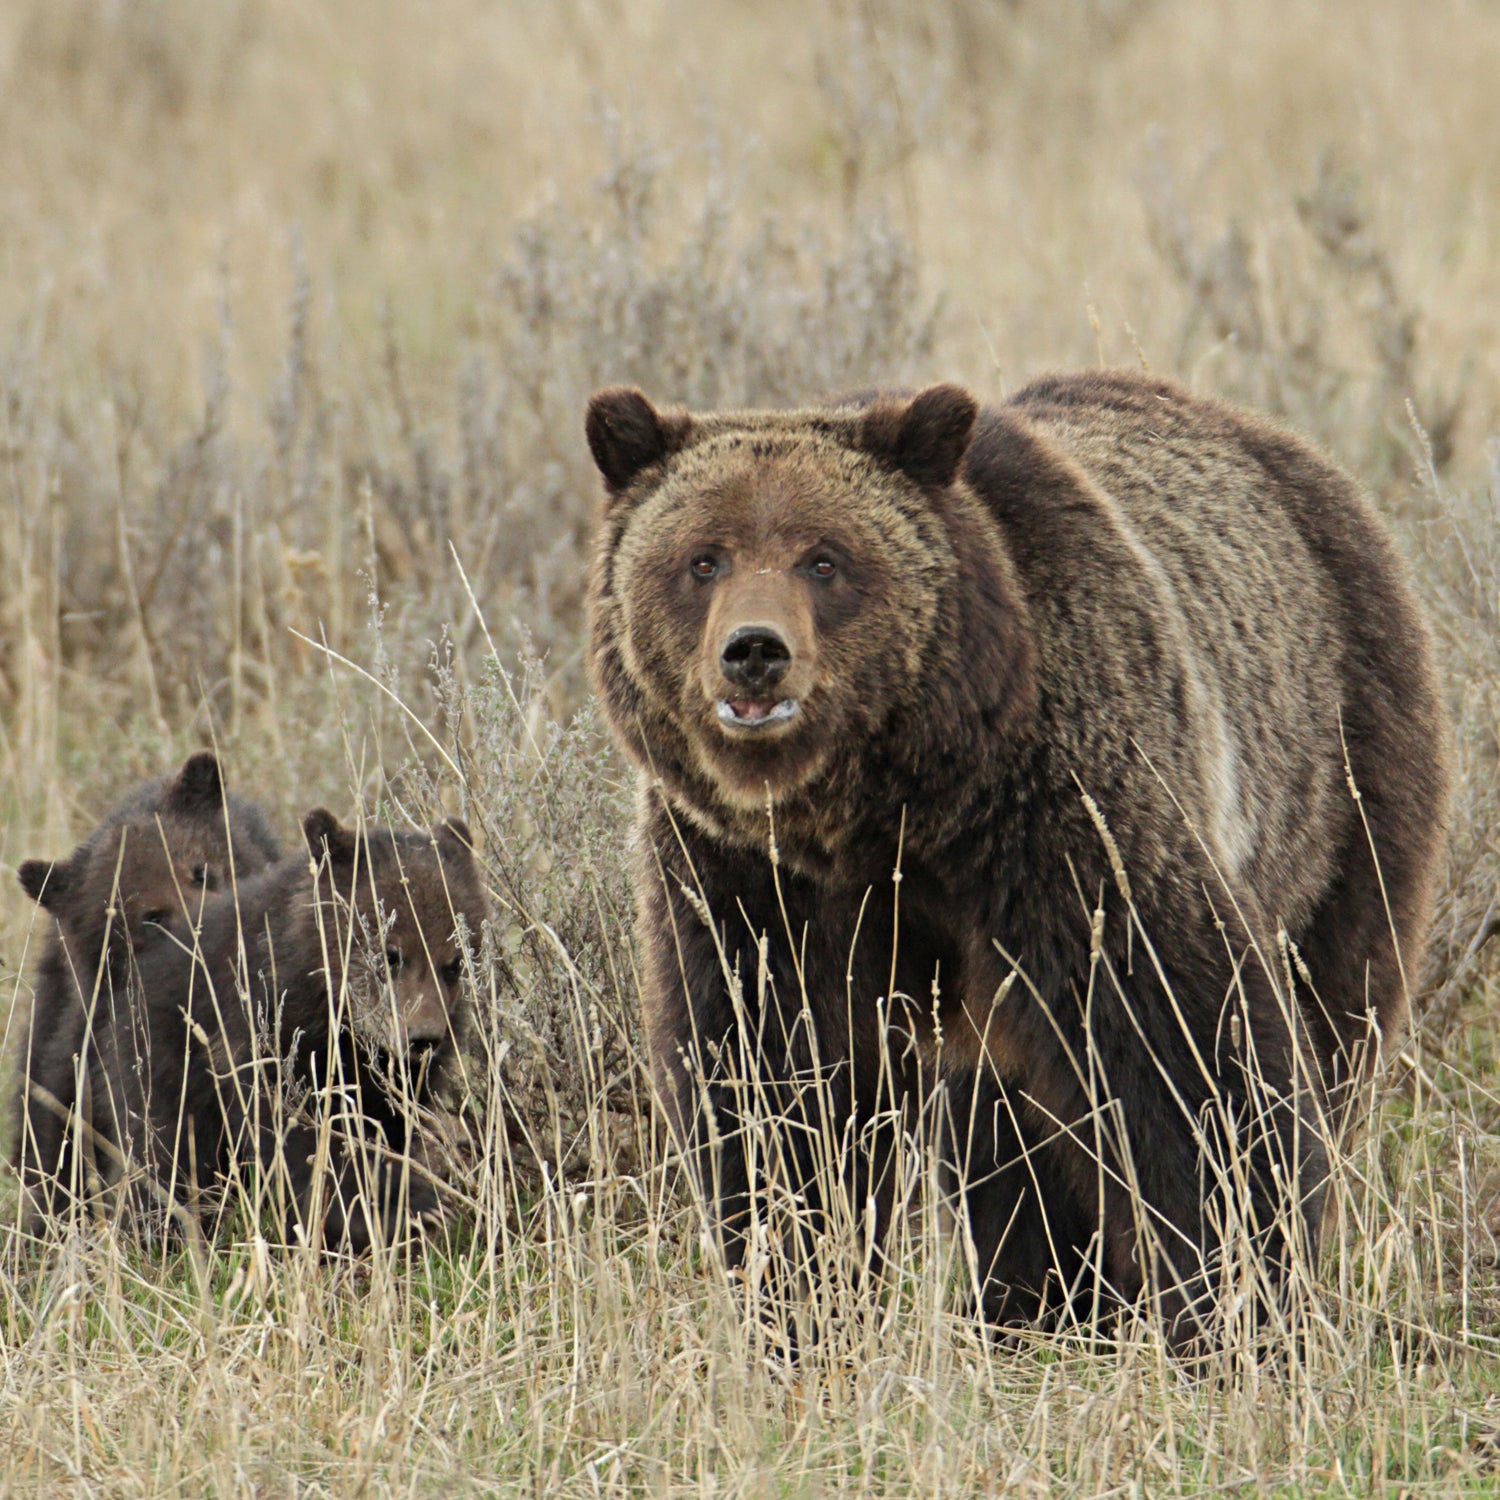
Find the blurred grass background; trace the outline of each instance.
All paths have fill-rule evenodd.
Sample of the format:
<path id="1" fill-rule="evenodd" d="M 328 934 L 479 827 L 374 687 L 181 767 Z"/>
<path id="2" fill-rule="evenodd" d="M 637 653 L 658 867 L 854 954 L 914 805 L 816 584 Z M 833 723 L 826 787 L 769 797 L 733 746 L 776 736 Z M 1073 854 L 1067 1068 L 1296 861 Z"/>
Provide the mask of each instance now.
<path id="1" fill-rule="evenodd" d="M 193 1305 L 176 1327 L 174 1274 L 98 1246 L 7 1267 L 8 1487 L 94 1493 L 393 1492 L 495 1467 L 537 1489 L 800 1493 L 826 1488 L 1097 1493 L 1462 1491 L 1484 1483 L 1498 1431 L 1491 1173 L 1500 1165 L 1493 954 L 1500 693 L 1500 8 L 1490 0 L 1269 0 L 1255 6 L 1158 0 L 559 1 L 545 6 L 482 0 L 12 0 L 0 9 L 0 865 L 66 852 L 130 783 L 214 741 L 237 789 L 262 798 L 286 835 L 313 803 L 424 819 L 443 806 L 481 827 L 498 910 L 487 1016 L 503 1049 L 515 1233 L 499 1269 L 434 1272 L 447 1291 L 376 1278 L 380 1297 L 233 1250 L 215 1287 L 225 1325 Z M 659 1182 L 634 1058 L 622 843 L 629 793 L 586 703 L 579 600 L 595 479 L 580 433 L 589 391 L 614 380 L 695 405 L 792 402 L 856 383 L 957 377 L 995 398 L 1046 367 L 1141 363 L 1286 416 L 1362 476 L 1397 529 L 1436 621 L 1458 729 L 1453 852 L 1414 1042 L 1393 1072 L 1356 1235 L 1328 1257 L 1348 1315 L 1311 1384 L 1185 1395 L 1166 1367 L 1046 1351 L 1008 1362 L 936 1311 L 898 1326 L 848 1389 L 835 1380 L 794 1411 L 784 1388 L 745 1373 L 732 1319 L 707 1309 Z M 0 882 L 0 994 L 12 1047 L 41 931 L 17 884 Z M 246 1353 L 257 1334 L 316 1326 L 332 1371 L 353 1344 L 370 1355 L 364 1376 L 311 1393 L 293 1361 Z M 581 1326 L 600 1336 L 617 1383 L 596 1454 L 575 1425 Z M 636 1226 L 615 1241 L 565 1210 L 579 1181 Z M 188 1346 L 222 1400 L 202 1410 L 183 1386 Z M 318 1431 L 289 1441 L 313 1401 Z"/>

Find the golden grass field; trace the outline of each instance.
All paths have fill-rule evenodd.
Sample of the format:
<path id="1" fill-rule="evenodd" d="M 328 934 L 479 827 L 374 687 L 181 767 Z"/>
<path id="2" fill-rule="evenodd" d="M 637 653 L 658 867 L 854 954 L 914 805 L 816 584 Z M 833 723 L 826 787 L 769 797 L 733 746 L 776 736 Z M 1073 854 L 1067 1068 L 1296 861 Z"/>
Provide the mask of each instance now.
<path id="1" fill-rule="evenodd" d="M 64 855 L 129 785 L 211 742 L 289 842 L 306 807 L 419 822 L 460 811 L 479 831 L 496 913 L 480 1004 L 486 1068 L 457 1172 L 469 1228 L 415 1256 L 340 1266 L 270 1249 L 245 1224 L 200 1251 L 153 1252 L 106 1229 L 0 1250 L 0 1494 L 105 1496 L 689 1495 L 1461 1495 L 1500 1492 L 1500 946 L 1482 945 L 1500 901 L 1500 87 L 1500 8 L 1489 0 L 1226 1 L 788 0 L 430 0 L 12 0 L 0 9 L 0 866 L 0 1016 L 14 1053 L 44 926 L 8 871 L 26 857 Z M 1364 1141 L 1344 1164 L 1299 1359 L 1266 1363 L 1230 1349 L 1212 1378 L 1187 1376 L 1149 1329 L 989 1343 L 959 1314 L 953 1246 L 927 1215 L 907 1224 L 895 1280 L 793 1374 L 771 1361 L 711 1256 L 653 1122 L 636 1039 L 623 852 L 628 777 L 586 701 L 579 602 L 595 477 L 581 435 L 588 392 L 618 380 L 691 405 L 785 403 L 857 383 L 955 377 L 994 397 L 1047 367 L 1138 363 L 1285 416 L 1361 476 L 1394 526 L 1434 618 L 1455 722 L 1457 779 L 1449 868 L 1410 1041 L 1390 1065 Z"/>

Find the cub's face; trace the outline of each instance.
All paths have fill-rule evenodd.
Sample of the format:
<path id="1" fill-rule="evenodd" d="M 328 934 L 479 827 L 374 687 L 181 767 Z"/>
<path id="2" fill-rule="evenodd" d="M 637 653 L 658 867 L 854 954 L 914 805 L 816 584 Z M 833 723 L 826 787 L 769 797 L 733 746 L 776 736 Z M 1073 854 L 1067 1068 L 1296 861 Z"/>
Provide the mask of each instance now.
<path id="1" fill-rule="evenodd" d="M 429 834 L 369 827 L 361 838 L 320 810 L 309 815 L 304 825 L 310 847 L 328 859 L 320 874 L 319 892 L 337 1002 L 346 1005 L 348 1024 L 357 1037 L 390 1056 L 423 1056 L 445 1050 L 462 1028 L 465 977 L 488 909 L 464 824 L 449 820 Z"/>
<path id="2" fill-rule="evenodd" d="M 111 944 L 126 943 L 136 952 L 163 930 L 185 939 L 201 918 L 204 904 L 226 888 L 229 881 L 229 857 L 222 826 L 166 818 L 123 824 L 95 844 L 76 892 L 75 907 L 86 919 L 110 922 Z"/>
<path id="3" fill-rule="evenodd" d="M 950 387 L 945 392 L 947 454 L 927 485 L 870 441 L 872 419 L 900 432 L 890 410 L 664 419 L 637 393 L 603 393 L 591 408 L 589 432 L 609 493 L 595 564 L 592 628 L 596 676 L 615 726 L 641 763 L 659 768 L 677 753 L 731 805 L 759 809 L 817 779 L 840 755 L 857 754 L 900 704 L 920 695 L 925 650 L 954 563 L 935 492 L 951 481 L 974 415 L 972 399 Z"/>
<path id="4" fill-rule="evenodd" d="M 92 965 L 105 950 L 114 957 L 143 950 L 165 930 L 185 941 L 201 917 L 205 903 L 230 889 L 233 874 L 242 879 L 273 863 L 276 851 L 268 833 L 235 799 L 229 799 L 229 818 L 218 762 L 211 753 L 194 754 L 177 773 L 141 787 L 65 861 L 27 860 L 17 872 L 24 889 L 55 917 L 76 965 Z"/>

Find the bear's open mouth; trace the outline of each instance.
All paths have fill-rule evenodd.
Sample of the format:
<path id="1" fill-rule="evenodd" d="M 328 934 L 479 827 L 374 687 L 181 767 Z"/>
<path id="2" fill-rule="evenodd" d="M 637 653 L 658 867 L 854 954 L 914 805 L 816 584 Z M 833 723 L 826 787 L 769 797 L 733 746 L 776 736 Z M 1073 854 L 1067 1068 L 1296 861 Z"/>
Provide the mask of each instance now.
<path id="1" fill-rule="evenodd" d="M 746 699 L 720 699 L 715 707 L 720 724 L 730 729 L 757 731 L 785 723 L 795 716 L 799 707 L 798 700 L 787 698 L 778 701 Z"/>

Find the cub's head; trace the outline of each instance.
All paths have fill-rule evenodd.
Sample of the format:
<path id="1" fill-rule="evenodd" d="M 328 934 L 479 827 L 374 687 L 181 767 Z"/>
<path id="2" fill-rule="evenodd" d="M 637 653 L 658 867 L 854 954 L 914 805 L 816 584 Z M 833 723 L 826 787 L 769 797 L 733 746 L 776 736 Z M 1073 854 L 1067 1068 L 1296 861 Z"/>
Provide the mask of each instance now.
<path id="1" fill-rule="evenodd" d="M 184 936 L 198 917 L 204 902 L 274 862 L 280 851 L 256 808 L 225 793 L 219 761 L 208 751 L 190 756 L 178 771 L 139 786 L 65 861 L 27 860 L 16 871 L 23 889 L 56 919 L 77 965 L 97 961 L 107 941 L 110 954 L 138 951 L 164 929 Z"/>
<path id="2" fill-rule="evenodd" d="M 370 825 L 359 831 L 342 826 L 332 813 L 318 808 L 304 818 L 304 837 L 319 866 L 318 886 L 325 944 L 333 968 L 331 989 L 336 1002 L 346 1004 L 347 1024 L 358 1038 L 391 1060 L 419 1060 L 447 1053 L 461 1032 L 467 1012 L 465 981 L 488 908 L 467 825 L 454 818 L 426 833 Z"/>
<path id="3" fill-rule="evenodd" d="M 612 722 L 634 757 L 680 792 L 749 811 L 801 790 L 879 733 L 900 709 L 918 713 L 935 636 L 946 631 L 958 566 L 949 509 L 978 408 L 962 388 L 940 384 L 917 395 L 822 411 L 701 415 L 659 412 L 639 391 L 616 388 L 596 394 L 587 412 L 586 435 L 606 488 L 591 578 L 591 652 L 596 681 Z"/>

